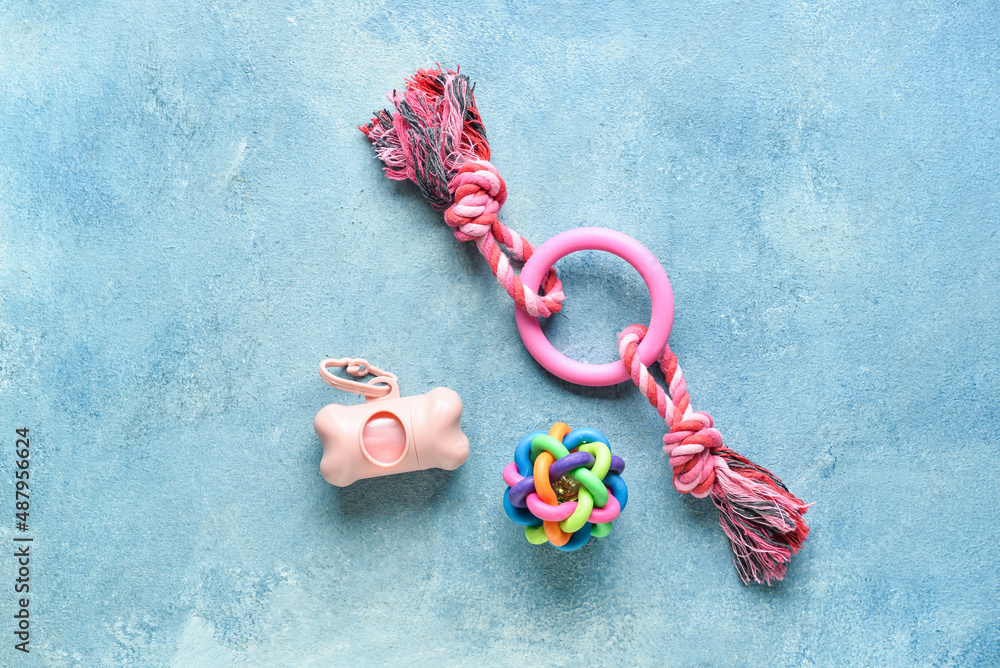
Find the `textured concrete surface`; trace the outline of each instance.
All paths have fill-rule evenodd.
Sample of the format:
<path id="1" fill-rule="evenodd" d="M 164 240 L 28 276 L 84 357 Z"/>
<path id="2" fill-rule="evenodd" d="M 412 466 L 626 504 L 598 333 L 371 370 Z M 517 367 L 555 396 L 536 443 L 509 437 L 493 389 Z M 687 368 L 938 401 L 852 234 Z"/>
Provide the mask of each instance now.
<path id="1" fill-rule="evenodd" d="M 1000 13 L 995 2 L 804 2 L 558 3 L 512 2 L 0 2 L 0 417 L 4 488 L 11 489 L 13 428 L 28 424 L 34 436 L 32 654 L 12 651 L 13 558 L 0 557 L 0 663 L 7 665 L 219 666 L 481 664 L 732 666 L 996 666 L 1000 661 L 1000 540 L 998 498 L 1000 194 Z M 437 62 L 461 65 L 473 78 L 497 165 L 511 190 L 503 218 L 535 242 L 581 224 L 601 224 L 636 236 L 665 262 L 678 300 L 672 343 L 685 368 L 696 408 L 712 413 L 731 446 L 772 469 L 809 502 L 812 536 L 783 583 L 770 589 L 738 582 L 711 505 L 671 491 L 656 417 L 632 387 L 584 390 L 555 381 L 532 362 L 518 340 L 510 306 L 472 246 L 461 246 L 410 185 L 387 182 L 356 127 L 413 68 Z M 424 472 L 336 489 L 321 480 L 312 417 L 325 403 L 351 400 L 321 383 L 315 369 L 323 356 L 362 355 L 398 374 L 405 394 L 446 384 L 463 395 L 473 455 L 456 473 Z M 556 420 L 603 429 L 626 459 L 631 502 L 610 536 L 571 556 L 531 546 L 500 511 L 501 470 L 519 436 Z M 591 363 L 613 359 L 615 331 L 649 314 L 639 277 L 618 260 L 582 253 L 561 263 L 570 305 L 549 330 L 558 347 Z M 0 542 L 12 545 L 12 491 L 0 503 Z"/>

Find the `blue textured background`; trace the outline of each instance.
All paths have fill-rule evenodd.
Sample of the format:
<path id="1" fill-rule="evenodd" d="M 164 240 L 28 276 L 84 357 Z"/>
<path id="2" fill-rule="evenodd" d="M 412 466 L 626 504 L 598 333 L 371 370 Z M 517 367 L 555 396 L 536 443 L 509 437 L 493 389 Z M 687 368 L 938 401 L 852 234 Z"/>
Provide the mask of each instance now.
<path id="1" fill-rule="evenodd" d="M 0 662 L 36 665 L 268 665 L 541 663 L 608 665 L 996 666 L 1000 661 L 1000 541 L 998 497 L 1000 198 L 1000 14 L 996 2 L 650 2 L 621 4 L 409 2 L 130 2 L 0 2 L 0 394 L 4 488 L 10 490 L 14 427 L 26 423 L 34 436 L 32 655 L 12 652 L 13 559 L 0 561 Z M 509 303 L 471 245 L 460 245 L 410 184 L 388 183 L 356 128 L 414 68 L 435 63 L 461 66 L 474 80 L 495 160 L 511 191 L 502 218 L 535 242 L 577 225 L 600 224 L 634 235 L 663 260 L 674 286 L 678 309 L 671 342 L 685 368 L 696 408 L 712 413 L 730 445 L 773 471 L 808 502 L 812 535 L 780 586 L 741 585 L 710 503 L 676 495 L 660 445 L 662 425 L 632 386 L 585 390 L 556 381 L 533 363 L 519 343 Z M 472 456 L 456 473 L 429 471 L 334 488 L 320 479 L 312 416 L 326 403 L 352 400 L 321 383 L 315 368 L 323 356 L 362 355 L 399 375 L 405 395 L 448 384 L 463 396 Z M 631 502 L 611 535 L 570 556 L 530 545 L 500 511 L 501 472 L 519 436 L 557 420 L 603 429 L 626 460 Z M 619 260 L 584 252 L 560 263 L 569 304 L 549 330 L 558 347 L 587 362 L 611 361 L 616 330 L 649 316 L 645 288 Z M 0 544 L 10 545 L 12 491 L 0 505 Z"/>

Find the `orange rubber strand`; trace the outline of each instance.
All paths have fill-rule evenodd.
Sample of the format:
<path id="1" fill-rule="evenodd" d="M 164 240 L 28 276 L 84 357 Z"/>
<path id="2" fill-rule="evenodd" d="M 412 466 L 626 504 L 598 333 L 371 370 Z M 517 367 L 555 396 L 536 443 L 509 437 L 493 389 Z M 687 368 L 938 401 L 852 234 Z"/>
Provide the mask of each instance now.
<path id="1" fill-rule="evenodd" d="M 551 465 L 555 460 L 552 454 L 546 451 L 542 451 L 537 457 L 534 463 L 533 472 L 535 490 L 539 498 L 545 503 L 549 505 L 555 506 L 559 504 L 556 494 L 551 485 L 549 474 L 549 469 Z"/>
<path id="2" fill-rule="evenodd" d="M 551 485 L 549 474 L 549 468 L 555 459 L 551 453 L 543 450 L 537 457 L 534 463 L 533 473 L 536 493 L 544 503 L 554 506 L 559 505 L 558 499 Z M 548 540 L 554 545 L 563 546 L 570 540 L 572 534 L 564 532 L 560 527 L 558 522 L 543 521 L 544 531 Z"/>
<path id="3" fill-rule="evenodd" d="M 548 435 L 562 442 L 564 437 L 572 430 L 566 423 L 558 422 L 552 426 L 548 433 Z"/>
<path id="4" fill-rule="evenodd" d="M 569 541 L 572 536 L 572 534 L 564 532 L 559 526 L 559 522 L 543 521 L 544 530 L 549 542 L 556 546 L 563 546 Z"/>

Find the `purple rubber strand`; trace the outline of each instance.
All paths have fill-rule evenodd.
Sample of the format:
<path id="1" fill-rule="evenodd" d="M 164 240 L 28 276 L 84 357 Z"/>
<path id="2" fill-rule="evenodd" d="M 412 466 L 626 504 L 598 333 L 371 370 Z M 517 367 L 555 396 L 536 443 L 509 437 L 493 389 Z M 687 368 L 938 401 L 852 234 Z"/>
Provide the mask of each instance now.
<path id="1" fill-rule="evenodd" d="M 527 508 L 526 498 L 528 494 L 535 492 L 533 476 L 529 476 L 524 478 L 512 487 L 509 494 L 509 500 L 512 505 L 519 508 Z"/>
<path id="2" fill-rule="evenodd" d="M 623 459 L 616 455 L 612 455 L 609 473 L 614 474 L 621 474 L 625 467 L 625 463 Z"/>
<path id="3" fill-rule="evenodd" d="M 550 480 L 554 482 L 570 471 L 582 467 L 590 468 L 596 460 L 592 454 L 585 452 L 579 451 L 570 454 L 554 461 L 550 466 L 549 470 Z"/>

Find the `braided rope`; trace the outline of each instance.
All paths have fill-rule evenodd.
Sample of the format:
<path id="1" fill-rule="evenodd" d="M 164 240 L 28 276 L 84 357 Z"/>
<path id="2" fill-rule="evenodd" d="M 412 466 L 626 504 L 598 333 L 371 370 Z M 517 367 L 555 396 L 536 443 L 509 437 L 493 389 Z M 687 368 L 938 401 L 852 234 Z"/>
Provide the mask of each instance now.
<path id="1" fill-rule="evenodd" d="M 713 453 L 723 447 L 721 434 L 715 429 L 710 415 L 692 409 L 681 367 L 668 344 L 664 349 L 658 361 L 666 377 L 670 390 L 669 395 L 654 379 L 636 353 L 639 343 L 645 335 L 647 327 L 632 324 L 619 335 L 619 352 L 633 381 L 667 424 L 668 432 L 664 437 L 664 450 L 670 457 L 670 463 L 674 471 L 673 484 L 678 491 L 700 498 L 708 497 L 715 479 L 715 469 L 726 464 Z"/>
<path id="2" fill-rule="evenodd" d="M 496 214 L 505 202 L 507 194 L 505 183 L 491 163 L 483 159 L 464 163 L 448 186 L 454 197 L 454 203 L 444 213 L 445 222 L 454 229 L 455 237 L 461 241 L 475 240 L 480 252 L 487 261 L 493 274 L 518 307 L 537 317 L 547 317 L 559 311 L 565 297 L 561 282 L 551 267 L 542 286 L 543 297 L 525 288 L 500 246 L 504 244 L 517 261 L 527 261 L 535 250 L 528 241 L 499 221 Z"/>

